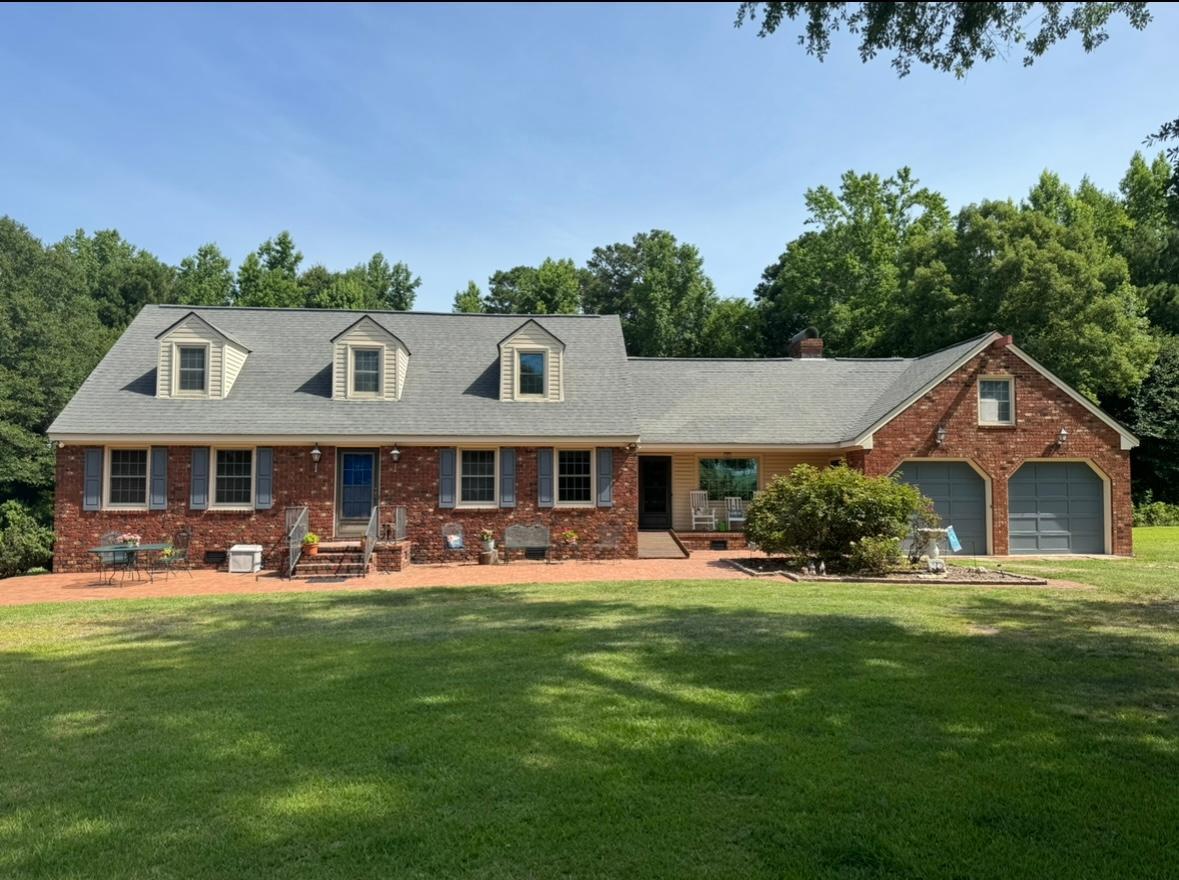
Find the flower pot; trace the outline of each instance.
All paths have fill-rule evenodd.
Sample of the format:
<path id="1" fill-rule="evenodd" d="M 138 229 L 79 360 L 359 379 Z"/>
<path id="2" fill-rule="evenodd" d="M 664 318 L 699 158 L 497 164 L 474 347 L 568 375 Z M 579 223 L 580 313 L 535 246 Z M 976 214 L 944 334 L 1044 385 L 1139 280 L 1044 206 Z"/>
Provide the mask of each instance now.
<path id="1" fill-rule="evenodd" d="M 313 543 L 305 545 L 307 552 L 308 556 L 314 556 L 318 555 L 318 551 L 319 547 L 318 543 Z"/>
<path id="2" fill-rule="evenodd" d="M 481 549 L 485 552 L 489 552 L 495 550 L 495 540 L 494 539 L 490 540 L 481 542 Z"/>

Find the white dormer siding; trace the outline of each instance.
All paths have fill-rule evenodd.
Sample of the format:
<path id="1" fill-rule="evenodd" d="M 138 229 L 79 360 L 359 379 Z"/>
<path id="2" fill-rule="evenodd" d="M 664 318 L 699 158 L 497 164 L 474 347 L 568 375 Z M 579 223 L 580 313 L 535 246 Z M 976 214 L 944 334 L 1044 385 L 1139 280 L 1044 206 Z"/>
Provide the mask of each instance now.
<path id="1" fill-rule="evenodd" d="M 332 395 L 334 399 L 396 400 L 400 398 L 408 369 L 409 351 L 400 339 L 366 315 L 355 322 L 333 339 L 333 372 Z M 354 353 L 358 350 L 378 351 L 380 366 L 380 382 L 377 391 L 358 391 L 354 382 Z"/>
<path id="2" fill-rule="evenodd" d="M 206 399 L 221 399 L 228 395 L 249 354 L 248 349 L 227 337 L 197 314 L 191 312 L 158 336 L 157 396 L 161 398 Z M 190 348 L 203 350 L 204 380 L 200 389 L 185 388 L 181 378 L 181 350 Z"/>
<path id="3" fill-rule="evenodd" d="M 530 319 L 500 342 L 500 400 L 530 402 L 548 402 L 564 400 L 564 343 L 534 319 Z M 520 357 L 533 353 L 544 354 L 544 367 L 545 373 L 542 394 L 521 393 L 520 382 Z"/>

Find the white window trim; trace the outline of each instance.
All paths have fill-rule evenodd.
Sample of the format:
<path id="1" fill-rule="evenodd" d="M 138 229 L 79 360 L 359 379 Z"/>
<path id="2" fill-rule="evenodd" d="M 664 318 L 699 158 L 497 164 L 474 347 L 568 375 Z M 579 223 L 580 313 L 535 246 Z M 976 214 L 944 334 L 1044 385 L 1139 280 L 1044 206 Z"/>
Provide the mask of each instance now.
<path id="1" fill-rule="evenodd" d="M 350 344 L 346 345 L 347 355 L 346 397 L 353 399 L 383 399 L 385 391 L 386 346 L 377 344 Z M 374 392 L 359 392 L 354 390 L 354 355 L 355 351 L 375 351 L 379 352 L 378 363 L 378 390 Z"/>
<path id="2" fill-rule="evenodd" d="M 592 508 L 596 507 L 598 495 L 596 449 L 582 446 L 571 446 L 554 448 L 553 477 L 553 494 L 555 506 L 565 508 Z M 560 497 L 560 452 L 579 452 L 584 451 L 589 453 L 590 459 L 590 501 L 562 501 Z"/>
<path id="3" fill-rule="evenodd" d="M 522 400 L 544 400 L 548 398 L 549 383 L 549 373 L 552 361 L 551 350 L 544 347 L 524 347 L 515 349 L 515 398 Z M 521 356 L 540 353 L 544 359 L 544 368 L 542 378 L 542 391 L 538 393 L 525 393 L 521 391 Z"/>
<path id="4" fill-rule="evenodd" d="M 1008 427 L 1016 425 L 1016 398 L 1015 377 L 1009 374 L 996 374 L 979 376 L 976 386 L 977 417 L 979 426 L 998 427 Z M 1009 389 L 1010 419 L 1005 421 L 1001 420 L 984 420 L 982 412 L 982 402 L 981 389 L 982 383 L 987 381 L 996 382 L 1007 382 Z"/>
<path id="5" fill-rule="evenodd" d="M 171 396 L 177 398 L 207 399 L 211 397 L 211 343 L 199 341 L 186 342 L 174 341 L 172 345 L 172 383 Z M 201 348 L 205 348 L 205 386 L 203 391 L 180 390 L 180 352 L 182 348 Z"/>
<path id="6" fill-rule="evenodd" d="M 149 509 L 151 486 L 151 450 L 149 446 L 109 446 L 105 448 L 104 460 L 102 509 L 123 511 L 136 510 L 145 510 Z M 111 453 L 116 450 L 141 451 L 145 452 L 145 470 L 144 501 L 140 503 L 114 503 L 110 502 Z"/>
<path id="7" fill-rule="evenodd" d="M 457 507 L 465 509 L 498 509 L 500 496 L 500 455 L 498 447 L 490 446 L 468 446 L 456 448 L 456 484 L 455 491 Z M 467 451 L 493 451 L 493 471 L 494 483 L 493 500 L 489 502 L 479 501 L 463 501 L 462 496 L 462 454 Z"/>
<path id="8" fill-rule="evenodd" d="M 253 511 L 255 507 L 256 494 L 257 448 L 252 446 L 229 445 L 210 448 L 209 484 L 209 509 L 224 511 Z M 250 498 L 249 504 L 231 503 L 220 503 L 216 501 L 217 489 L 217 456 L 220 451 L 238 451 L 245 450 L 251 451 Z"/>

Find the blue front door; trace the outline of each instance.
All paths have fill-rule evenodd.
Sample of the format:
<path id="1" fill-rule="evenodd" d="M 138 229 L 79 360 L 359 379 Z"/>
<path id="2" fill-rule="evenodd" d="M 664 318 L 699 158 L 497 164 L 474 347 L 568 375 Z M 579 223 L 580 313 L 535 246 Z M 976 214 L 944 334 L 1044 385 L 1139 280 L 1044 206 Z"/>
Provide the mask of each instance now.
<path id="1" fill-rule="evenodd" d="M 341 483 L 340 518 L 348 520 L 368 520 L 373 506 L 374 472 L 374 454 L 370 452 L 341 452 Z"/>

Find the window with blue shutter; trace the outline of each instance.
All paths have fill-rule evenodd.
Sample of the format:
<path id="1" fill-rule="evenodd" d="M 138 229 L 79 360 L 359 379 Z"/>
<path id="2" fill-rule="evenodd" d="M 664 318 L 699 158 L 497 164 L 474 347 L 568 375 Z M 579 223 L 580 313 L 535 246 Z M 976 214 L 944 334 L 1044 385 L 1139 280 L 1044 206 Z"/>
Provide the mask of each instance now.
<path id="1" fill-rule="evenodd" d="M 96 511 L 102 508 L 102 489 L 103 449 L 99 447 L 89 447 L 84 449 L 84 466 L 83 511 Z"/>
<path id="2" fill-rule="evenodd" d="M 438 507 L 443 508 L 454 508 L 456 504 L 456 449 L 451 447 L 439 449 L 439 496 Z"/>
<path id="3" fill-rule="evenodd" d="M 273 449 L 266 447 L 258 447 L 256 453 L 255 509 L 270 509 L 273 505 Z"/>
<path id="4" fill-rule="evenodd" d="M 195 510 L 203 510 L 208 508 L 209 500 L 209 447 L 194 447 L 191 452 L 191 480 L 189 508 Z"/>
<path id="5" fill-rule="evenodd" d="M 613 448 L 600 448 L 596 449 L 597 471 L 597 507 L 612 507 L 613 503 Z"/>
<path id="6" fill-rule="evenodd" d="M 149 508 L 153 510 L 163 510 L 167 508 L 167 479 L 168 447 L 152 447 L 150 451 L 150 477 Z"/>
<path id="7" fill-rule="evenodd" d="M 554 450 L 550 448 L 538 448 L 537 453 L 538 495 L 538 507 L 554 507 Z"/>
<path id="8" fill-rule="evenodd" d="M 501 448 L 499 452 L 500 480 L 500 493 L 499 506 L 503 508 L 514 508 L 516 504 L 516 448 Z"/>

